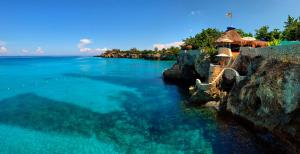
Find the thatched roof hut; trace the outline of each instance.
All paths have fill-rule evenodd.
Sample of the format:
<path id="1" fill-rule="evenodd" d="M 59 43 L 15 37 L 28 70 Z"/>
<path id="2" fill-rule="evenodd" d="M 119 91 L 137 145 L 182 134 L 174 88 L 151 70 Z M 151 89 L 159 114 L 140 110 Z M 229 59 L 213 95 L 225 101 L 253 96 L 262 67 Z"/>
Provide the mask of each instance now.
<path id="1" fill-rule="evenodd" d="M 253 37 L 243 37 L 242 40 L 247 41 L 255 41 L 257 39 Z"/>
<path id="2" fill-rule="evenodd" d="M 254 40 L 256 41 L 252 41 L 252 46 L 255 47 L 267 47 L 268 46 L 268 42 L 264 41 Z"/>
<path id="3" fill-rule="evenodd" d="M 240 44 L 242 40 L 242 39 L 238 32 L 234 30 L 229 30 L 225 32 L 224 32 L 221 37 L 216 40 L 216 43 L 219 44 L 235 44 L 240 45 Z"/>
<path id="4" fill-rule="evenodd" d="M 268 46 L 268 43 L 264 41 L 256 40 L 255 38 L 251 37 L 244 37 L 246 38 L 242 38 L 241 46 L 245 46 L 260 47 L 264 47 Z"/>
<path id="5" fill-rule="evenodd" d="M 222 36 L 216 40 L 217 45 L 233 45 L 244 46 L 261 47 L 265 47 L 267 46 L 267 42 L 263 41 L 256 40 L 255 38 L 251 37 L 246 37 L 242 38 L 239 33 L 235 30 L 234 29 L 230 29 L 228 30 L 222 34 Z"/>

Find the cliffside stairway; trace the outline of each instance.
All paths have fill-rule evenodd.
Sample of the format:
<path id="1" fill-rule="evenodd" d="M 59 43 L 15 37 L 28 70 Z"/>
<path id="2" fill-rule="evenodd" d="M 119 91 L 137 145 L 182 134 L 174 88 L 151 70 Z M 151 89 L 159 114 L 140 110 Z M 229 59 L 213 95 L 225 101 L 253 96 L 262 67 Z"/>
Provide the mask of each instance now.
<path id="1" fill-rule="evenodd" d="M 223 67 L 219 65 L 213 65 L 211 64 L 210 70 L 209 83 L 201 83 L 201 82 L 198 78 L 196 81 L 196 88 L 199 90 L 206 91 L 215 88 L 219 83 L 220 82 L 223 75 L 226 70 L 233 72 L 236 77 L 236 80 L 237 82 L 240 81 L 240 77 L 237 71 L 232 68 L 235 64 L 236 65 L 240 58 L 240 55 L 238 55 L 232 62 L 232 58 L 229 63 L 229 64 L 224 67 Z"/>

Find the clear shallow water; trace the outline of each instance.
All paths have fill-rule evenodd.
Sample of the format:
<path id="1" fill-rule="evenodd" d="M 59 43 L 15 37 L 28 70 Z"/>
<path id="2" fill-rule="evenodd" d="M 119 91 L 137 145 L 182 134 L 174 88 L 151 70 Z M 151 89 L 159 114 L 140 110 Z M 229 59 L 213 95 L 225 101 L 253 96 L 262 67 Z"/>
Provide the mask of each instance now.
<path id="1" fill-rule="evenodd" d="M 246 131 L 234 123 L 219 121 L 211 111 L 188 108 L 183 105 L 184 95 L 178 87 L 164 83 L 160 77 L 163 70 L 170 67 L 174 62 L 168 62 L 122 59 L 105 59 L 85 57 L 0 57 L 0 153 L 24 154 L 45 153 L 91 153 L 200 153 L 259 153 L 259 148 L 252 136 Z"/>

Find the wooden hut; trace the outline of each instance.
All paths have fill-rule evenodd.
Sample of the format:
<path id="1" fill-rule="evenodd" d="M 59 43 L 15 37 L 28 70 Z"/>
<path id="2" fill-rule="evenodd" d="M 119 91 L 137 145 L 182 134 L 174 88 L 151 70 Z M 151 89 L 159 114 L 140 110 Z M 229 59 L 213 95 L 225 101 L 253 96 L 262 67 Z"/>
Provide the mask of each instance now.
<path id="1" fill-rule="evenodd" d="M 239 47 L 241 46 L 241 42 L 243 41 L 241 37 L 237 31 L 233 29 L 230 29 L 223 33 L 221 37 L 216 40 L 216 43 L 218 47 L 226 47 L 231 49 L 233 53 L 234 52 L 239 52 Z"/>
<path id="2" fill-rule="evenodd" d="M 267 46 L 267 42 L 263 41 L 256 40 L 255 38 L 251 37 L 246 37 L 242 38 L 238 32 L 233 28 L 228 28 L 228 30 L 222 34 L 222 36 L 216 40 L 216 43 L 218 47 L 226 47 L 231 49 L 233 53 L 234 52 L 239 52 L 239 48 L 242 47 L 247 46 L 256 48 L 257 47 L 265 47 Z"/>

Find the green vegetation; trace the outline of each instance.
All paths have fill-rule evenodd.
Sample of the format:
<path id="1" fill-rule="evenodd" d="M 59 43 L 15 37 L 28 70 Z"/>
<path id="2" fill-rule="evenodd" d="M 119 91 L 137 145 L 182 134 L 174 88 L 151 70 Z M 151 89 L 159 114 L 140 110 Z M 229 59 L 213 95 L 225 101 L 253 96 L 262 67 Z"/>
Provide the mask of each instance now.
<path id="1" fill-rule="evenodd" d="M 154 50 L 140 50 L 136 48 L 132 48 L 128 50 L 113 49 L 111 50 L 106 51 L 106 53 L 116 53 L 132 55 L 133 54 L 139 54 L 143 55 L 152 54 L 163 54 L 161 55 L 168 54 L 176 55 L 177 56 L 179 54 L 180 48 L 178 47 L 171 47 L 166 49 L 164 48 L 160 50 L 157 49 L 157 48 Z"/>
<path id="2" fill-rule="evenodd" d="M 254 31 L 256 31 L 256 39 L 266 41 L 271 41 L 284 39 L 283 38 L 282 32 L 278 29 L 274 29 L 273 31 L 269 31 L 269 26 L 264 26 L 260 28 Z"/>
<path id="3" fill-rule="evenodd" d="M 129 50 L 125 50 L 115 49 L 109 50 L 104 53 L 100 55 L 95 56 L 97 57 L 114 58 L 140 58 L 156 60 L 176 60 L 179 53 L 180 49 L 179 47 L 170 47 L 170 48 L 158 50 L 158 48 L 155 48 L 155 50 L 140 50 L 136 48 L 133 48 Z"/>
<path id="4" fill-rule="evenodd" d="M 214 48 L 215 48 L 215 43 L 216 39 L 217 39 L 221 36 L 222 32 L 216 29 L 210 28 L 206 29 L 203 29 L 202 32 L 201 32 L 197 34 L 193 37 L 188 38 L 184 40 L 186 46 L 187 45 L 191 45 L 192 47 L 192 49 L 201 49 L 207 51 L 205 50 L 210 50 Z"/>
<path id="5" fill-rule="evenodd" d="M 242 29 L 236 29 L 236 30 L 240 35 L 242 37 L 253 37 L 253 34 L 249 32 L 249 33 L 244 32 Z"/>
<path id="6" fill-rule="evenodd" d="M 281 44 L 281 40 L 279 39 L 275 39 L 273 40 L 269 42 L 268 41 L 268 46 L 279 46 Z"/>
<path id="7" fill-rule="evenodd" d="M 201 32 L 197 34 L 193 37 L 190 37 L 184 40 L 185 45 L 188 46 L 192 46 L 192 49 L 197 49 L 201 50 L 206 53 L 210 55 L 212 58 L 216 53 L 217 55 L 217 51 L 215 41 L 221 36 L 222 32 L 217 29 L 213 28 L 209 28 L 207 29 L 203 29 L 202 32 Z"/>
<path id="8" fill-rule="evenodd" d="M 271 31 L 269 31 L 269 26 L 264 26 L 256 30 L 256 38 L 260 40 L 269 41 L 269 45 L 274 46 L 279 45 L 282 40 L 293 41 L 299 41 L 300 39 L 300 17 L 296 18 L 289 16 L 286 22 L 285 23 L 284 30 L 282 31 L 279 30 L 281 29 L 274 29 Z"/>
<path id="9" fill-rule="evenodd" d="M 299 42 L 300 38 L 300 17 L 296 18 L 290 16 L 289 15 L 286 23 L 285 21 L 285 25 L 284 29 L 285 28 L 283 32 L 284 39 L 288 40 L 289 41 L 294 41 L 298 40 Z"/>

